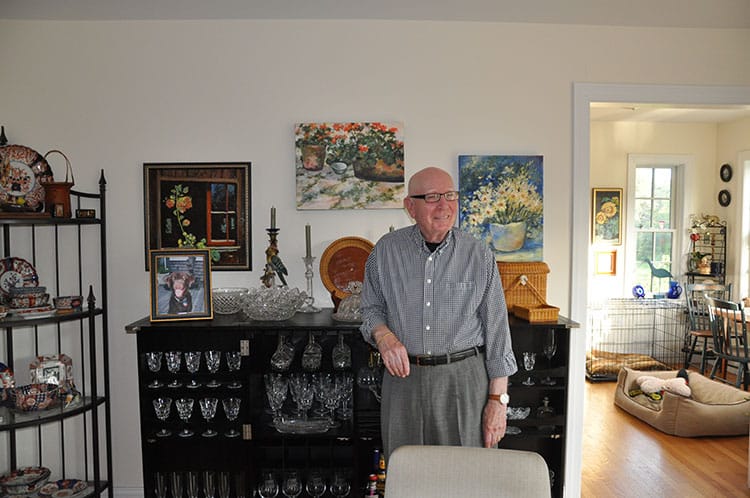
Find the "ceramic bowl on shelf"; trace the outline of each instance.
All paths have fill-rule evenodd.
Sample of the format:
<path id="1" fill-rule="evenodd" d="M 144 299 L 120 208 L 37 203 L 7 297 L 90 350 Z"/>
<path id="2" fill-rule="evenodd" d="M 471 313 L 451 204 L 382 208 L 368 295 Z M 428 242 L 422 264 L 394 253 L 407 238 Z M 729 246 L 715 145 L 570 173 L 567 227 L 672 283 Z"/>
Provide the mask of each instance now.
<path id="1" fill-rule="evenodd" d="M 50 474 L 50 469 L 43 467 L 23 467 L 10 472 L 0 477 L 0 487 L 4 492 L 3 496 L 10 495 L 31 495 L 37 493 L 48 481 Z"/>
<path id="2" fill-rule="evenodd" d="M 47 293 L 37 294 L 39 293 L 25 293 L 21 294 L 11 294 L 10 301 L 10 307 L 16 309 L 21 309 L 45 306 L 48 304 L 50 295 Z"/>
<path id="3" fill-rule="evenodd" d="M 16 409 L 22 411 L 34 411 L 43 410 L 51 407 L 58 401 L 59 395 L 59 387 L 53 384 L 37 383 L 17 387 L 11 390 L 11 400 L 14 404 Z"/>
<path id="4" fill-rule="evenodd" d="M 216 288 L 212 289 L 212 299 L 214 312 L 218 314 L 234 314 L 239 312 L 242 310 L 243 302 L 248 292 L 247 288 L 236 287 L 232 288 Z"/>
<path id="5" fill-rule="evenodd" d="M 253 288 L 249 290 L 243 306 L 243 312 L 250 318 L 254 320 L 267 321 L 283 321 L 291 318 L 304 303 L 307 298 L 307 293 L 296 288 L 284 287 L 279 287 L 269 288 L 262 286 L 258 288 Z"/>

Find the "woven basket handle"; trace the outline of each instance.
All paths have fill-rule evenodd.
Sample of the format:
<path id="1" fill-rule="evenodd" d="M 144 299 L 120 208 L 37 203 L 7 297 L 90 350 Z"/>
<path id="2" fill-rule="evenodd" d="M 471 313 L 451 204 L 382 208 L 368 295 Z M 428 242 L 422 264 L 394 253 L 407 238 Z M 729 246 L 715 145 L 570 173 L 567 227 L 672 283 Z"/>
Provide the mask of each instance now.
<path id="1" fill-rule="evenodd" d="M 45 161 L 49 155 L 53 153 L 59 154 L 65 159 L 66 163 L 65 183 L 71 182 L 70 183 L 74 184 L 74 178 L 71 163 L 66 155 L 62 151 L 55 149 L 48 151 L 44 156 Z M 70 181 L 68 178 L 68 174 L 70 174 Z"/>
<path id="2" fill-rule="evenodd" d="M 532 293 L 540 302 L 542 304 L 547 304 L 545 297 L 541 295 L 541 294 L 529 280 L 527 276 L 522 274 L 507 288 L 503 290 L 506 293 L 518 286 L 526 286 Z"/>

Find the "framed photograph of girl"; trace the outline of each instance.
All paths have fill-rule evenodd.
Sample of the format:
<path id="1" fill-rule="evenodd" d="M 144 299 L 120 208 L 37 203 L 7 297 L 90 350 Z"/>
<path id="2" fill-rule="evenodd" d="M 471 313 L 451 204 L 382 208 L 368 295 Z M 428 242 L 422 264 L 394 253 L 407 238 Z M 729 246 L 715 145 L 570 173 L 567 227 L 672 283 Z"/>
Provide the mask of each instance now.
<path id="1" fill-rule="evenodd" d="M 209 249 L 164 249 L 150 251 L 150 272 L 151 292 L 150 321 L 205 319 L 213 318 L 211 291 L 211 274 Z"/>

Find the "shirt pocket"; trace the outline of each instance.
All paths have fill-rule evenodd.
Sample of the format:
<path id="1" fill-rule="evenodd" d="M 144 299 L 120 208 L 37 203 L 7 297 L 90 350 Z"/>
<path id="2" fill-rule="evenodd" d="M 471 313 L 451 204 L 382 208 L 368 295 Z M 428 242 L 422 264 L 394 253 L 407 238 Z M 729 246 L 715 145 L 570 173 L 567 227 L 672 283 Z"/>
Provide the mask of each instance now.
<path id="1" fill-rule="evenodd" d="M 472 312 L 477 308 L 478 301 L 475 282 L 448 282 L 445 287 L 445 295 L 443 300 L 438 302 L 445 302 L 445 309 L 441 309 L 441 314 L 444 313 L 445 320 L 455 320 L 456 317 L 463 317 Z"/>

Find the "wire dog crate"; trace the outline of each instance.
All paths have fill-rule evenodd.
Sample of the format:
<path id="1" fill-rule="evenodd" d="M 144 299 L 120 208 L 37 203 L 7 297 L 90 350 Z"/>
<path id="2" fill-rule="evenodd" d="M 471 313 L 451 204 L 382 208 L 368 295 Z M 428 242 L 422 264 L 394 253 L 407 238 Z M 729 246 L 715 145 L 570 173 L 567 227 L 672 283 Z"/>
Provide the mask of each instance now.
<path id="1" fill-rule="evenodd" d="M 619 370 L 624 366 L 639 370 L 669 370 L 681 368 L 684 361 L 684 351 L 686 324 L 684 303 L 680 300 L 666 299 L 649 299 L 613 298 L 598 304 L 589 306 L 589 323 L 587 341 L 586 375 L 590 381 L 616 380 Z"/>

